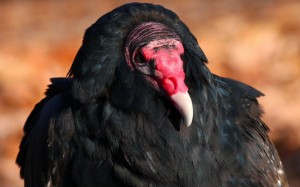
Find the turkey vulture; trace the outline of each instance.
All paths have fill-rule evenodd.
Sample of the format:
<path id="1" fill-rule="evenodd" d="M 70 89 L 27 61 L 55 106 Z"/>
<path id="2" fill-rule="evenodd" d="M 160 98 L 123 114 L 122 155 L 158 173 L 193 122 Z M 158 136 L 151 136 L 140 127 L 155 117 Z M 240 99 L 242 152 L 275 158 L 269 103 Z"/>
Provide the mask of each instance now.
<path id="1" fill-rule="evenodd" d="M 268 136 L 269 129 L 261 119 L 262 112 L 256 98 L 262 96 L 261 92 L 241 82 L 211 74 L 206 65 L 207 59 L 194 37 L 185 24 L 171 11 L 159 5 L 143 3 L 130 3 L 117 8 L 98 19 L 92 26 L 87 29 L 81 46 L 66 78 L 52 78 L 45 97 L 35 107 L 29 116 L 24 127 L 24 133 L 16 163 L 20 166 L 20 172 L 26 187 L 82 187 L 147 186 L 172 187 L 263 186 L 288 186 L 280 159 Z"/>

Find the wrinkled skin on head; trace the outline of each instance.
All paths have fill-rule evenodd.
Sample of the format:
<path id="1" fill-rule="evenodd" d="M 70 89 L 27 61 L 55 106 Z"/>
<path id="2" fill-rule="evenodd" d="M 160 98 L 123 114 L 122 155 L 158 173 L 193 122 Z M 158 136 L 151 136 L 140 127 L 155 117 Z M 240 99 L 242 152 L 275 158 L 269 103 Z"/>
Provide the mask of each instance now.
<path id="1" fill-rule="evenodd" d="M 141 25 L 134 29 L 127 39 L 129 44 L 127 46 L 125 53 L 128 65 L 133 69 L 141 72 L 146 75 L 146 79 L 151 82 L 151 85 L 156 88 L 162 88 L 177 109 L 181 114 L 184 120 L 185 125 L 189 127 L 192 122 L 193 114 L 193 108 L 191 99 L 188 93 L 188 89 L 184 81 L 185 79 L 185 74 L 183 68 L 183 61 L 181 57 L 184 53 L 184 48 L 180 39 L 175 33 L 164 25 L 159 23 L 150 22 Z M 147 37 L 147 40 L 143 39 Z M 130 45 L 135 47 L 130 47 Z"/>

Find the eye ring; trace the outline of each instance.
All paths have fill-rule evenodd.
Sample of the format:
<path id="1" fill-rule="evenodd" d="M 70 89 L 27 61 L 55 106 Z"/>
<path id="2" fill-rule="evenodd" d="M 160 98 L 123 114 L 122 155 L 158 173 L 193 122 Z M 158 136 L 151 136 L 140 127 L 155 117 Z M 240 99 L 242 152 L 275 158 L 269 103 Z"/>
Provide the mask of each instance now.
<path id="1" fill-rule="evenodd" d="M 138 66 L 140 67 L 144 67 L 147 66 L 147 61 L 144 56 L 142 52 L 142 51 L 139 50 L 135 55 L 134 58 L 133 62 Z"/>

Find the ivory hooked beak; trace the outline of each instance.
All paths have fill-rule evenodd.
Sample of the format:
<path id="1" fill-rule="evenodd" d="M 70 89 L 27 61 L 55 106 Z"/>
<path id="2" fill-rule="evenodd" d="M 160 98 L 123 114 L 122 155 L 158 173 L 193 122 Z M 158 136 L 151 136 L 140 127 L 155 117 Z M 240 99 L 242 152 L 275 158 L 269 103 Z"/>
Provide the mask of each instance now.
<path id="1" fill-rule="evenodd" d="M 191 99 L 189 94 L 187 93 L 189 92 L 182 93 L 184 92 L 179 92 L 174 94 L 170 97 L 172 102 L 174 103 L 174 105 L 181 114 L 183 116 L 184 120 L 184 124 L 188 127 L 191 125 L 193 118 L 193 107 Z"/>

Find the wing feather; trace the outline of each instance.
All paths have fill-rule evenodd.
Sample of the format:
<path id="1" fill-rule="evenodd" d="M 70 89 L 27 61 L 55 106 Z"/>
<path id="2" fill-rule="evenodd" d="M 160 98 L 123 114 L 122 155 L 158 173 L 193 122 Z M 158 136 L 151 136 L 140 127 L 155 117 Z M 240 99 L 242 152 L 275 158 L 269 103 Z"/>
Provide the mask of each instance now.
<path id="1" fill-rule="evenodd" d="M 283 167 L 275 147 L 268 137 L 269 127 L 262 121 L 261 117 L 263 112 L 259 105 L 257 98 L 264 95 L 264 94 L 252 87 L 241 82 L 227 78 L 218 77 L 216 76 L 219 83 L 226 87 L 230 93 L 230 103 L 234 105 L 231 114 L 235 114 L 234 119 L 235 123 L 241 134 L 243 139 L 240 140 L 243 150 L 246 154 L 246 162 L 242 162 L 243 166 L 244 177 L 247 176 L 247 178 L 233 178 L 230 180 L 230 184 L 237 185 L 245 184 L 249 186 L 253 185 L 256 186 L 271 186 L 275 184 L 279 186 L 288 186 L 285 175 L 283 171 Z"/>
<path id="2" fill-rule="evenodd" d="M 62 169 L 61 166 L 56 165 L 62 163 L 52 162 L 51 161 L 60 159 L 54 159 L 64 154 L 63 162 L 67 162 L 67 154 L 71 153 L 67 151 L 70 147 L 71 138 L 75 132 L 72 113 L 70 106 L 70 95 L 66 88 L 68 88 L 69 82 L 63 82 L 67 80 L 61 79 L 61 82 L 57 79 L 54 81 L 58 83 L 50 85 L 46 93 L 46 97 L 35 106 L 25 123 L 24 129 L 24 136 L 22 140 L 16 162 L 21 167 L 20 174 L 23 179 L 24 177 L 25 187 L 35 187 L 46 186 L 48 182 L 54 178 L 53 172 L 61 172 L 56 168 Z M 60 87 L 65 83 L 66 87 Z M 58 147 L 57 144 L 61 144 Z"/>

